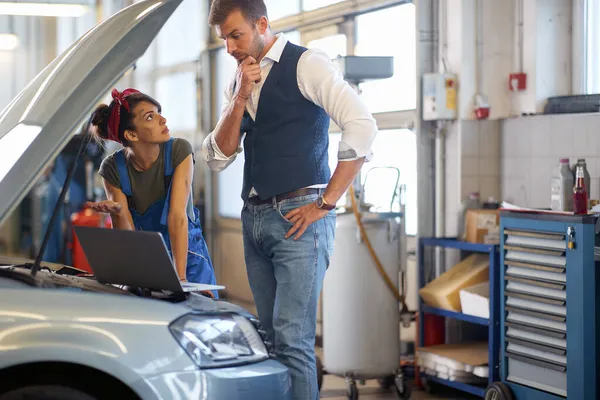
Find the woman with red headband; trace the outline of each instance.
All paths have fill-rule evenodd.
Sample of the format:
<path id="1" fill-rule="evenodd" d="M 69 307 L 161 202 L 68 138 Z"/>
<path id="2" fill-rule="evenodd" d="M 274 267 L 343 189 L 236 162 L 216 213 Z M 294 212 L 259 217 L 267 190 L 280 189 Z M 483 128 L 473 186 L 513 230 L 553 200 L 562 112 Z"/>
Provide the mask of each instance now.
<path id="1" fill-rule="evenodd" d="M 161 106 L 156 100 L 134 89 L 127 89 L 121 93 L 114 88 L 110 105 L 100 105 L 91 116 L 96 135 L 103 140 L 110 140 L 122 144 L 123 148 L 106 157 L 100 166 L 99 173 L 102 177 L 108 200 L 88 205 L 94 210 L 111 214 L 114 229 L 121 229 L 155 231 L 161 232 L 170 251 L 181 281 L 209 284 L 216 284 L 213 267 L 200 226 L 198 210 L 193 206 L 191 190 L 194 159 L 191 144 L 185 139 L 171 138 L 165 119 L 161 114 Z"/>

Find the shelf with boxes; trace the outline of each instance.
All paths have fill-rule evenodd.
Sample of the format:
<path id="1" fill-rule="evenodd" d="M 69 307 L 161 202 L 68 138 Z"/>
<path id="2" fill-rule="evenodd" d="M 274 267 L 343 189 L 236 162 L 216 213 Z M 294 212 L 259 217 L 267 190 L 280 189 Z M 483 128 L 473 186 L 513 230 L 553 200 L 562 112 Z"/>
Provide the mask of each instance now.
<path id="1" fill-rule="evenodd" d="M 499 372 L 500 327 L 499 314 L 499 245 L 474 243 L 459 240 L 455 238 L 421 238 L 418 245 L 419 257 L 419 307 L 418 362 L 420 371 L 419 376 L 425 380 L 457 389 L 484 398 L 486 386 L 498 380 Z M 426 320 L 429 314 L 487 327 L 487 340 L 483 341 L 454 344 L 439 343 L 434 345 L 426 345 Z M 426 282 L 425 259 L 425 247 L 435 247 L 460 250 L 465 257 L 454 267 L 430 282 Z"/>

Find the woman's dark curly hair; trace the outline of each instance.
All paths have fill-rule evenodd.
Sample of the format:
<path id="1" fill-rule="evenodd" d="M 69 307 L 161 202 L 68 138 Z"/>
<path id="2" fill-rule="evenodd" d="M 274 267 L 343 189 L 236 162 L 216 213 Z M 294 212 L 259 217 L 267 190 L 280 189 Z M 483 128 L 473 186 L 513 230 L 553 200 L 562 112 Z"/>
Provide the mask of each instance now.
<path id="1" fill-rule="evenodd" d="M 108 125 L 110 117 L 114 107 L 120 106 L 120 117 L 118 131 L 118 135 L 119 141 L 127 148 L 130 144 L 124 136 L 125 130 L 136 130 L 133 121 L 133 111 L 137 104 L 143 101 L 149 102 L 157 107 L 160 114 L 161 110 L 161 105 L 151 97 L 142 93 L 135 93 L 126 97 L 126 100 L 129 105 L 131 112 L 127 111 L 126 107 L 118 104 L 117 100 L 113 100 L 110 105 L 102 104 L 98 106 L 92 114 L 91 124 L 96 128 L 92 130 L 96 138 L 100 141 L 109 140 Z"/>

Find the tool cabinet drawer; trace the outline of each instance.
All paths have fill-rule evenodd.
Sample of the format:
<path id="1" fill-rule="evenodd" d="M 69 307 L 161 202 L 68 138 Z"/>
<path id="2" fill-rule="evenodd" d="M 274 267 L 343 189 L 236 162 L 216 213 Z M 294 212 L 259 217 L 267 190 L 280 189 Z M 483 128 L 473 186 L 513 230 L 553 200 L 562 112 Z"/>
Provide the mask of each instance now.
<path id="1" fill-rule="evenodd" d="M 545 332 L 562 334 L 566 334 L 566 322 L 558 321 L 548 318 L 544 318 L 537 316 L 531 315 L 531 313 L 527 314 L 520 310 L 509 310 L 506 319 L 507 322 L 513 322 L 519 325 L 527 326 L 535 328 L 541 332 Z"/>
<path id="2" fill-rule="evenodd" d="M 515 327 L 509 327 L 506 332 L 506 337 L 508 338 L 515 339 L 528 342 L 534 345 L 542 345 L 551 348 L 559 350 L 566 350 L 567 343 L 566 339 L 545 334 L 533 332 Z"/>
<path id="3" fill-rule="evenodd" d="M 566 292 L 564 289 L 564 285 L 550 286 L 540 285 L 540 282 L 528 280 L 516 281 L 512 281 L 507 278 L 506 289 L 507 292 L 532 296 L 539 297 L 543 299 L 554 300 L 561 304 L 564 304 L 566 300 Z"/>
<path id="4" fill-rule="evenodd" d="M 508 374 L 507 379 L 512 382 L 552 393 L 561 396 L 567 397 L 567 376 L 566 371 L 560 371 L 555 369 L 549 368 L 542 363 L 537 363 L 524 357 L 514 356 L 508 354 Z"/>
<path id="5" fill-rule="evenodd" d="M 535 265 L 558 268 L 565 268 L 566 264 L 566 259 L 565 255 L 561 253 L 543 254 L 532 253 L 514 250 L 506 250 L 505 259 L 506 261 L 520 262 Z"/>
<path id="6" fill-rule="evenodd" d="M 516 310 L 525 310 L 536 313 L 536 315 L 542 318 L 548 318 L 556 321 L 558 316 L 560 321 L 564 317 L 566 320 L 566 306 L 557 304 L 549 303 L 545 301 L 535 301 L 533 297 L 529 297 L 516 295 L 514 296 L 507 296 L 506 305 Z"/>

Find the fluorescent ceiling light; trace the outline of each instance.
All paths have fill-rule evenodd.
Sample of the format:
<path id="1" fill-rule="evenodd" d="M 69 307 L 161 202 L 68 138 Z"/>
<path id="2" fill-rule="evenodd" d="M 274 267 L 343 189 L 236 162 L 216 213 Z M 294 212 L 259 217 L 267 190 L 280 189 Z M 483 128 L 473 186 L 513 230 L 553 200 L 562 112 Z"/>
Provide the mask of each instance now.
<path id="1" fill-rule="evenodd" d="M 0 1 L 0 15 L 11 15 L 34 16 L 63 17 L 80 17 L 88 11 L 88 7 L 81 4 L 45 3 L 19 2 L 4 2 Z"/>
<path id="2" fill-rule="evenodd" d="M 15 50 L 19 45 L 19 38 L 17 35 L 4 33 L 4 34 L 0 33 L 0 51 L 8 51 Z"/>

